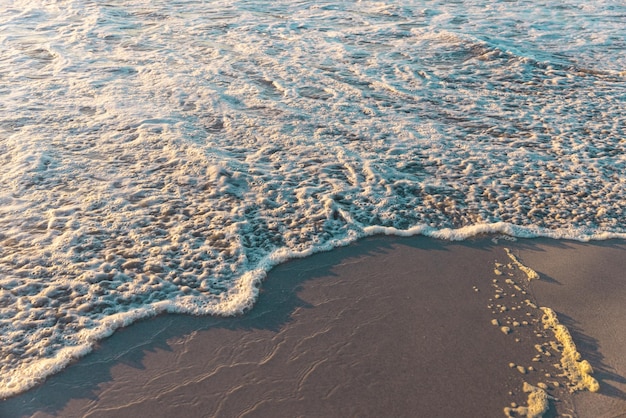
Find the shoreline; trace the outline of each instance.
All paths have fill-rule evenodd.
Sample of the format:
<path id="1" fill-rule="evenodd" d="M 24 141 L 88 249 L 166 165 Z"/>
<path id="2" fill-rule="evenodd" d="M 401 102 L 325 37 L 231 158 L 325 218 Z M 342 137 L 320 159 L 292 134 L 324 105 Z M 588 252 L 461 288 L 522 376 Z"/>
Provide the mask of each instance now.
<path id="1" fill-rule="evenodd" d="M 241 274 L 224 298 L 207 299 L 190 295 L 174 300 L 165 300 L 105 317 L 99 325 L 90 329 L 84 337 L 89 341 L 75 346 L 67 346 L 48 361 L 30 363 L 24 368 L 11 371 L 3 380 L 7 384 L 0 392 L 0 399 L 6 399 L 35 387 L 38 383 L 45 380 L 91 352 L 98 343 L 120 329 L 141 321 L 165 314 L 228 317 L 244 314 L 254 307 L 258 294 L 258 290 L 267 276 L 276 266 L 317 254 L 330 252 L 339 248 L 352 245 L 357 241 L 385 237 L 402 239 L 419 237 L 447 241 L 473 241 L 490 238 L 491 240 L 548 239 L 582 242 L 611 241 L 626 240 L 626 233 L 598 233 L 591 235 L 585 235 L 576 230 L 564 230 L 548 231 L 540 229 L 535 230 L 502 222 L 472 225 L 457 229 L 445 229 L 435 230 L 422 224 L 402 231 L 392 227 L 372 226 L 363 229 L 363 235 L 359 238 L 349 235 L 341 239 L 329 241 L 322 245 L 297 252 L 281 249 L 267 255 L 254 267 Z M 29 377 L 20 379 L 20 373 Z"/>
<path id="2" fill-rule="evenodd" d="M 493 298 L 494 263 L 508 261 L 504 246 L 512 249 L 524 264 L 538 272 L 542 279 L 528 284 L 529 293 L 540 306 L 553 307 L 562 323 L 568 327 L 582 357 L 589 360 L 600 383 L 600 393 L 578 392 L 573 395 L 551 388 L 559 397 L 545 416 L 563 411 L 583 417 L 589 412 L 608 414 L 626 413 L 626 364 L 618 357 L 625 341 L 625 310 L 619 302 L 626 294 L 626 280 L 619 277 L 626 263 L 615 257 L 626 249 L 624 240 L 581 242 L 538 238 L 493 243 L 493 235 L 461 241 L 443 241 L 422 236 L 405 238 L 378 236 L 362 239 L 348 246 L 280 264 L 269 272 L 253 310 L 234 318 L 196 317 L 169 314 L 145 320 L 115 332 L 92 352 L 28 392 L 0 402 L 0 416 L 114 416 L 129 413 L 165 416 L 168 407 L 191 416 L 267 416 L 269 411 L 292 415 L 321 413 L 326 416 L 373 416 L 393 412 L 394 416 L 463 414 L 480 413 L 489 416 L 504 416 L 503 408 L 526 404 L 527 396 L 522 391 L 523 382 L 538 374 L 526 370 L 536 352 L 535 329 L 515 329 L 509 336 L 493 325 Z M 590 270 L 601 273 L 601 281 L 585 281 Z M 508 365 L 524 365 L 525 374 Z"/>

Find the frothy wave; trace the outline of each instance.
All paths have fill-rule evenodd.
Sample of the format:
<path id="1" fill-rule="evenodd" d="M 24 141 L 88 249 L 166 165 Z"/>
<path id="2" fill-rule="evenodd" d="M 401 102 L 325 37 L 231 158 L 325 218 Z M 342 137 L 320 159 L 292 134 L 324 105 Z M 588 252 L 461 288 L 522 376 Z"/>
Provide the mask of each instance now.
<path id="1" fill-rule="evenodd" d="M 111 335 L 118 328 L 127 326 L 138 320 L 164 313 L 227 316 L 241 314 L 252 307 L 258 295 L 258 290 L 270 269 L 283 262 L 297 258 L 303 258 L 318 252 L 329 251 L 339 246 L 344 246 L 361 237 L 383 234 L 404 237 L 423 235 L 445 240 L 462 240 L 484 234 L 506 234 L 503 238 L 510 237 L 526 238 L 545 237 L 586 241 L 612 239 L 626 239 L 626 233 L 615 233 L 605 232 L 585 235 L 575 230 L 543 230 L 535 228 L 526 228 L 500 222 L 501 223 L 474 225 L 458 229 L 447 229 L 437 230 L 427 226 L 417 226 L 404 231 L 391 227 L 372 226 L 364 228 L 361 234 L 340 240 L 334 240 L 319 246 L 299 251 L 295 251 L 284 248 L 276 250 L 262 259 L 256 268 L 233 280 L 232 287 L 218 298 L 205 295 L 179 295 L 172 299 L 143 304 L 128 311 L 105 315 L 98 319 L 97 325 L 79 330 L 75 335 L 63 335 L 66 340 L 71 338 L 72 345 L 60 344 L 56 350 L 51 350 L 51 341 L 47 338 L 30 342 L 33 349 L 47 350 L 51 355 L 37 356 L 12 368 L 6 368 L 7 372 L 3 374 L 0 398 L 5 398 L 27 390 L 39 383 L 48 376 L 61 370 L 74 360 L 90 353 L 96 342 Z"/>
<path id="2" fill-rule="evenodd" d="M 208 11 L 198 3 L 186 1 L 152 2 L 149 7 L 122 2 L 40 2 L 34 0 L 0 10 L 0 180 L 0 338 L 2 397 L 21 392 L 90 350 L 95 341 L 140 318 L 164 312 L 234 315 L 252 307 L 265 273 L 279 262 L 331 249 L 372 234 L 423 235 L 454 240 L 487 233 L 585 240 L 626 237 L 624 210 L 626 159 L 622 108 L 626 100 L 623 56 L 610 55 L 626 40 L 623 27 L 615 22 L 620 5 L 589 6 L 577 3 L 534 11 L 530 18 L 506 4 L 459 6 L 435 3 L 427 10 L 411 4 L 274 2 L 271 7 L 253 2 L 222 2 Z M 601 21 L 601 31 L 588 24 Z"/>

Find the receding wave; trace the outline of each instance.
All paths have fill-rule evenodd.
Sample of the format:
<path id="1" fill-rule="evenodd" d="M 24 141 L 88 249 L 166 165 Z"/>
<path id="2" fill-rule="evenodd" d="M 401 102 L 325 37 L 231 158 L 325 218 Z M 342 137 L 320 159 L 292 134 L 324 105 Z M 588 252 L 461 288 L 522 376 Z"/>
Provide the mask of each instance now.
<path id="1" fill-rule="evenodd" d="M 125 2 L 41 1 L 13 2 L 0 12 L 0 220 L 0 366 L 3 398 L 21 392 L 90 350 L 96 341 L 140 318 L 164 312 L 233 315 L 251 308 L 265 273 L 279 262 L 345 245 L 369 234 L 426 235 L 444 239 L 462 239 L 484 233 L 590 240 L 626 237 L 624 209 L 626 160 L 623 110 L 626 97 L 623 50 L 625 35 L 617 17 L 625 6 L 606 2 L 590 5 L 577 2 L 521 13 L 512 4 L 460 5 L 434 2 L 426 9 L 408 1 L 397 4 L 326 2 L 225 2 L 209 7 L 193 1 L 156 1 L 145 7 Z"/>

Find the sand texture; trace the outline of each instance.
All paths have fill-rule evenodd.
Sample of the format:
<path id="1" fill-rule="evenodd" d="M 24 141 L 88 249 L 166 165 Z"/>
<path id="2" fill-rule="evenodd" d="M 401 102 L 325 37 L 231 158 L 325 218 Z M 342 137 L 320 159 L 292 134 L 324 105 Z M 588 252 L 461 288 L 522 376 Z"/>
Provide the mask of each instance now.
<path id="1" fill-rule="evenodd" d="M 115 333 L 93 352 L 29 392 L 0 403 L 1 417 L 114 417 L 139 416 L 162 417 L 296 417 L 451 417 L 502 417 L 528 402 L 523 384 L 542 385 L 549 396 L 549 411 L 543 416 L 614 417 L 626 414 L 626 260 L 623 241 L 583 243 L 542 239 L 511 241 L 490 236 L 461 242 L 441 241 L 423 237 L 406 238 L 374 237 L 341 249 L 282 264 L 269 273 L 256 307 L 244 316 L 233 318 L 194 317 L 167 315 L 144 321 Z M 555 366 L 560 355 L 550 331 L 543 329 L 540 306 L 550 306 L 569 330 L 583 359 L 589 360 L 600 386 L 599 393 L 569 392 L 567 380 Z M 529 281 L 528 273 L 513 262 L 505 248 L 523 265 L 537 272 L 539 279 Z"/>

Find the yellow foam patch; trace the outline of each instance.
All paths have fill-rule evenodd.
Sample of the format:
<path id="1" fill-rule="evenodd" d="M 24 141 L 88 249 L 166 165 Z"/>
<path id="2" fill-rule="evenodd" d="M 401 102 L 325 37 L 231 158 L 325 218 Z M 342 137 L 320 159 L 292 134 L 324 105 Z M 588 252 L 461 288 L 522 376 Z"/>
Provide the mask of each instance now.
<path id="1" fill-rule="evenodd" d="M 542 388 L 536 387 L 524 382 L 523 389 L 524 392 L 528 393 L 528 397 L 527 406 L 511 407 L 504 408 L 505 415 L 510 418 L 515 417 L 524 416 L 530 418 L 541 418 L 545 412 L 547 412 L 549 408 L 549 395 Z"/>
<path id="2" fill-rule="evenodd" d="M 509 257 L 516 266 L 527 275 L 528 280 L 533 280 L 538 279 L 540 278 L 537 272 L 536 272 L 532 269 L 522 264 L 512 253 L 508 248 L 504 248 L 504 249 Z"/>
<path id="3" fill-rule="evenodd" d="M 550 329 L 554 334 L 561 346 L 561 358 L 560 363 L 564 374 L 570 382 L 572 391 L 588 389 L 591 393 L 599 390 L 599 382 L 590 375 L 593 373 L 592 367 L 587 360 L 581 360 L 581 355 L 577 350 L 574 342 L 567 328 L 559 322 L 556 313 L 551 309 L 546 307 L 542 307 L 543 314 L 542 321 L 545 329 Z"/>

